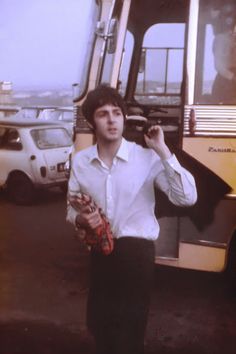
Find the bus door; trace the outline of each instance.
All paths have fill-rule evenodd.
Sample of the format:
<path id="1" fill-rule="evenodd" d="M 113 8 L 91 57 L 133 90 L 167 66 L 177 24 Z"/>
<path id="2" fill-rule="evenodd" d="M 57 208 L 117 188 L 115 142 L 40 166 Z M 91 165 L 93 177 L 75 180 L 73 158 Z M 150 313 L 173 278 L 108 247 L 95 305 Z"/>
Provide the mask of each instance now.
<path id="1" fill-rule="evenodd" d="M 171 150 L 181 158 L 181 163 L 194 173 L 199 189 L 199 200 L 196 208 L 181 211 L 170 205 L 162 195 L 157 194 L 156 214 L 161 226 L 161 232 L 156 244 L 156 262 L 179 267 L 206 270 L 220 271 L 224 269 L 231 245 L 235 245 L 234 253 L 236 262 L 236 227 L 235 222 L 236 178 L 236 140 L 235 37 L 236 4 L 234 0 L 114 0 L 102 0 L 94 3 L 98 8 L 100 21 L 97 26 L 95 43 L 92 55 L 88 57 L 90 63 L 86 89 L 75 101 L 78 108 L 88 91 L 101 83 L 107 83 L 117 88 L 125 100 L 128 108 L 128 114 L 124 136 L 129 140 L 143 144 L 143 130 L 145 124 L 160 124 L 165 132 L 165 139 Z M 92 134 L 81 115 L 77 113 L 77 140 L 79 149 L 87 146 L 92 143 Z"/>
<path id="2" fill-rule="evenodd" d="M 167 144 L 173 152 L 181 147 L 182 141 L 182 135 L 185 79 L 184 66 L 186 51 L 186 26 L 188 19 L 189 1 L 149 1 L 132 1 L 127 28 L 123 56 L 118 85 L 120 92 L 125 98 L 128 108 L 128 114 L 125 134 L 125 138 L 131 141 L 135 141 L 141 144 L 143 143 L 143 134 L 140 130 L 140 124 L 143 124 L 140 116 L 145 118 L 147 124 L 160 124 L 164 131 Z M 174 209 L 167 201 L 164 196 L 157 193 L 157 199 L 156 214 L 159 220 L 161 231 L 156 244 L 156 259 L 158 263 L 160 259 L 178 259 L 179 231 L 179 219 Z"/>

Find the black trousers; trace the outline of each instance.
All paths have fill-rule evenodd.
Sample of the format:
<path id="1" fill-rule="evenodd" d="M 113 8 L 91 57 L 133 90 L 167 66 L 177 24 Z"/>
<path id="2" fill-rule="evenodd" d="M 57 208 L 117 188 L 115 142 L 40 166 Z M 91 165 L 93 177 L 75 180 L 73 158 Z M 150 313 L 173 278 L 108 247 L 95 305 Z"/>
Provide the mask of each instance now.
<path id="1" fill-rule="evenodd" d="M 111 255 L 106 256 L 93 252 L 91 254 L 91 281 L 87 307 L 87 317 L 88 327 L 94 337 L 96 342 L 97 354 L 144 354 L 144 339 L 148 316 L 151 289 L 153 281 L 154 261 L 154 242 L 142 239 L 130 237 L 123 237 L 115 241 L 115 248 Z"/>

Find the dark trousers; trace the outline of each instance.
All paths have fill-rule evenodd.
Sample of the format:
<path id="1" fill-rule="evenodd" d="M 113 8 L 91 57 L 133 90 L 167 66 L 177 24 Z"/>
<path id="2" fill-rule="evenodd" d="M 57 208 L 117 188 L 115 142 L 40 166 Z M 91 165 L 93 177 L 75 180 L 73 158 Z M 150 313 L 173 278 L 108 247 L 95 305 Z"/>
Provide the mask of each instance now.
<path id="1" fill-rule="evenodd" d="M 130 237 L 123 237 L 115 241 L 115 248 L 111 255 L 106 256 L 93 252 L 91 254 L 91 281 L 87 309 L 87 315 L 88 327 L 95 338 L 97 350 L 97 354 L 144 354 L 144 339 L 149 307 L 151 289 L 153 280 L 154 262 L 154 246 L 153 242 L 142 239 Z"/>

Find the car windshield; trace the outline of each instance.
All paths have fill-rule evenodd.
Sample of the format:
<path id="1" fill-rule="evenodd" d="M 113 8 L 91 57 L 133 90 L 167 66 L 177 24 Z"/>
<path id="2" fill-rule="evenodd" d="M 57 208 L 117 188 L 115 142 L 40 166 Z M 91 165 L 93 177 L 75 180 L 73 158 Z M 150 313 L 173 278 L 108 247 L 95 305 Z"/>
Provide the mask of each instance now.
<path id="1" fill-rule="evenodd" d="M 36 145 L 39 149 L 49 149 L 54 148 L 67 147 L 72 145 L 72 141 L 66 129 L 62 128 L 43 128 L 39 129 L 32 129 L 31 134 Z"/>

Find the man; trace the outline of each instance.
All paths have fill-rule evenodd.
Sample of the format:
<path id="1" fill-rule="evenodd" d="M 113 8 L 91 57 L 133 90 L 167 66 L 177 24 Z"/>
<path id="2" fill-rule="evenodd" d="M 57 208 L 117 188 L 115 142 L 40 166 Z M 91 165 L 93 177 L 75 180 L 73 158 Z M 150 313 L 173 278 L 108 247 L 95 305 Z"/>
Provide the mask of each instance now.
<path id="1" fill-rule="evenodd" d="M 196 202 L 197 196 L 194 178 L 178 162 L 165 143 L 162 129 L 158 126 L 152 126 L 144 137 L 148 148 L 144 148 L 134 143 L 126 141 L 122 136 L 125 120 L 125 108 L 123 100 L 116 90 L 103 85 L 90 92 L 82 106 L 82 110 L 85 117 L 92 126 L 97 140 L 97 144 L 75 154 L 73 160 L 68 195 L 72 196 L 81 192 L 92 197 L 95 202 L 104 212 L 110 223 L 114 238 L 114 251 L 108 256 L 96 251 L 91 250 L 91 282 L 88 303 L 88 325 L 95 338 L 98 354 L 144 354 L 144 337 L 147 320 L 154 265 L 154 240 L 158 238 L 159 226 L 154 213 L 155 200 L 154 193 L 154 186 L 165 192 L 174 204 L 184 206 L 192 205 Z M 69 204 L 68 209 L 67 220 L 80 227 L 95 230 L 101 223 L 101 217 L 97 208 L 93 212 L 86 205 L 78 212 Z"/>

